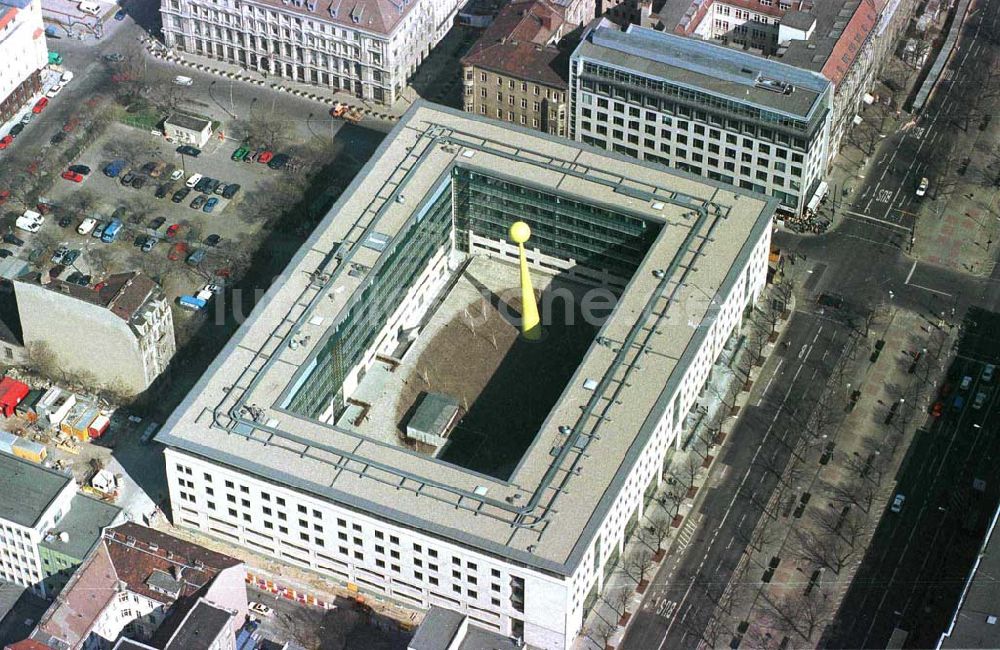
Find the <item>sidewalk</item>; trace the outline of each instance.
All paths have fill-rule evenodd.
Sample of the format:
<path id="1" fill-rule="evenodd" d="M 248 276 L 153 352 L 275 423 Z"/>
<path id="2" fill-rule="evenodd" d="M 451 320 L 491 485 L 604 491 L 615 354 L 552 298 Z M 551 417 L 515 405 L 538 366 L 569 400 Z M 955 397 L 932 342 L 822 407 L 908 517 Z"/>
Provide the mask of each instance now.
<path id="1" fill-rule="evenodd" d="M 751 388 L 769 365 L 770 354 L 778 343 L 788 320 L 782 319 L 776 323 L 774 340 L 766 344 L 761 360 L 751 370 L 746 381 L 738 369 L 743 356 L 750 353 L 746 337 L 737 336 L 730 340 L 713 368 L 708 385 L 702 394 L 697 410 L 687 415 L 680 435 L 682 448 L 668 450 L 663 473 L 664 480 L 645 505 L 643 516 L 605 581 L 604 588 L 584 622 L 583 627 L 573 646 L 574 650 L 603 650 L 620 646 L 636 611 L 642 606 L 645 591 L 668 561 L 677 562 L 686 548 L 700 519 L 699 512 L 708 490 L 701 489 L 716 479 L 713 472 L 720 450 L 738 421 L 738 414 L 757 392 Z M 643 552 L 654 553 L 651 566 L 645 572 L 641 584 L 636 569 L 628 560 Z M 657 517 L 670 519 L 670 530 L 659 545 L 656 540 Z M 744 334 L 750 331 L 751 323 L 743 327 Z M 794 296 L 790 302 L 790 309 L 794 309 Z M 766 292 L 760 304 L 769 299 Z"/>

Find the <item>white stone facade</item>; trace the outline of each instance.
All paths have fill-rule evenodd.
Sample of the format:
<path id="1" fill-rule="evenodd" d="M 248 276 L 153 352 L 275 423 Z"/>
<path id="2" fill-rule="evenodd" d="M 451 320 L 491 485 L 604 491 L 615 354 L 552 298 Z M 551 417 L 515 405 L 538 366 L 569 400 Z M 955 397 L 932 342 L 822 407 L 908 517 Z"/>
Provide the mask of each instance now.
<path id="1" fill-rule="evenodd" d="M 161 11 L 165 45 L 178 51 L 198 54 L 230 63 L 247 69 L 288 80 L 347 92 L 365 100 L 391 105 L 400 97 L 408 79 L 453 24 L 459 8 L 465 3 L 460 0 L 415 0 L 399 5 L 402 9 L 383 12 L 390 4 L 368 0 L 319 5 L 313 0 L 223 0 L 219 2 L 203 0 L 162 0 Z"/>
<path id="2" fill-rule="evenodd" d="M 40 73 L 49 60 L 42 18 L 41 0 L 8 0 L 0 5 L 0 61 L 4 62 L 0 69 L 0 123 L 4 122 L 20 109 L 40 89 Z"/>
<path id="3" fill-rule="evenodd" d="M 421 609 L 436 605 L 468 614 L 475 624 L 512 636 L 520 636 L 532 647 L 561 650 L 570 647 L 582 626 L 586 611 L 602 588 L 606 567 L 619 556 L 629 524 L 641 517 L 645 492 L 660 481 L 665 457 L 670 445 L 679 445 L 681 429 L 726 342 L 739 327 L 746 310 L 759 296 L 765 285 L 770 238 L 770 228 L 766 227 L 734 278 L 716 297 L 706 296 L 702 304 L 689 306 L 691 314 L 702 314 L 709 302 L 708 315 L 696 327 L 706 328 L 705 340 L 687 368 L 655 431 L 629 471 L 615 501 L 571 575 L 566 576 L 535 569 L 437 535 L 396 524 L 234 468 L 169 446 L 164 452 L 174 523 L 319 573 L 343 585 Z"/>
<path id="4" fill-rule="evenodd" d="M 76 485 L 68 480 L 65 486 L 43 512 L 33 527 L 25 526 L 6 519 L 0 519 L 0 578 L 28 588 L 41 596 L 46 596 L 43 580 L 46 576 L 42 566 L 39 547 L 45 536 L 70 511 L 72 499 L 76 493 Z"/>

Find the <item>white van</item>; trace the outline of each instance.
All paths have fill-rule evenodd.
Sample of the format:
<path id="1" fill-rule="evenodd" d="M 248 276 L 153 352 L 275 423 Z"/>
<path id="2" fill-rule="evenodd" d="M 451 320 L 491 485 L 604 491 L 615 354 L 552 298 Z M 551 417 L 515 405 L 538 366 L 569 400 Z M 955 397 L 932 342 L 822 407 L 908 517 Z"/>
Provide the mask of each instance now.
<path id="1" fill-rule="evenodd" d="M 26 210 L 22 215 L 16 219 L 15 224 L 16 228 L 32 233 L 36 233 L 44 222 L 44 217 L 40 214 L 31 210 Z"/>
<path id="2" fill-rule="evenodd" d="M 61 75 L 61 83 L 64 84 L 69 83 L 74 77 L 74 73 L 69 70 L 64 70 Z"/>
<path id="3" fill-rule="evenodd" d="M 92 0 L 85 0 L 79 4 L 78 7 L 81 12 L 95 16 L 100 16 L 102 12 L 101 6 L 99 3 Z"/>
<path id="4" fill-rule="evenodd" d="M 186 187 L 193 189 L 197 184 L 204 176 L 199 173 L 195 173 L 190 176 L 186 182 Z"/>
<path id="5" fill-rule="evenodd" d="M 173 83 L 180 86 L 189 86 L 193 85 L 193 79 L 189 77 L 179 75 L 174 78 Z"/>

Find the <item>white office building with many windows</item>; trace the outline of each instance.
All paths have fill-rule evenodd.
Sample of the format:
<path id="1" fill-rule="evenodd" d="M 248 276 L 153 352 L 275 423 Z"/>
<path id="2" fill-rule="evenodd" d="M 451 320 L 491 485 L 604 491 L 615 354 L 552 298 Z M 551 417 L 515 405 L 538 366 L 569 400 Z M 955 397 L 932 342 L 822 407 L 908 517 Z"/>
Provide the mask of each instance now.
<path id="1" fill-rule="evenodd" d="M 833 91 L 833 85 L 820 74 L 779 63 L 708 42 L 633 26 L 624 32 L 606 23 L 587 32 L 570 60 L 570 131 L 575 140 L 778 198 L 783 210 L 795 214 L 802 212 L 824 176 L 829 155 Z"/>
<path id="2" fill-rule="evenodd" d="M 549 650 L 569 648 L 662 477 L 664 462 L 719 357 L 764 288 L 775 199 L 532 131 L 418 101 L 403 118 L 161 431 L 174 523 L 317 572 L 352 589 L 418 608 L 437 606 L 461 612 L 477 625 Z M 533 228 L 527 256 L 538 287 L 555 277 L 614 296 L 617 306 L 592 333 L 549 404 L 519 403 L 535 424 L 519 432 L 509 406 L 489 412 L 486 438 L 476 438 L 469 456 L 456 453 L 474 432 L 462 428 L 477 404 L 452 428 L 444 450 L 409 444 L 396 432 L 398 395 L 383 390 L 412 365 L 413 347 L 435 330 L 427 323 L 445 311 L 454 287 L 476 263 L 508 270 L 517 253 L 506 232 L 520 218 Z M 482 360 L 467 352 L 444 355 L 459 373 Z M 548 348 L 516 346 L 505 354 L 540 354 Z M 520 383 L 550 381 L 539 372 L 518 374 Z"/>
<path id="3" fill-rule="evenodd" d="M 163 0 L 160 7 L 165 45 L 175 50 L 209 57 L 269 76 L 346 92 L 373 102 L 390 105 L 397 100 L 411 75 L 453 24 L 463 0 Z"/>

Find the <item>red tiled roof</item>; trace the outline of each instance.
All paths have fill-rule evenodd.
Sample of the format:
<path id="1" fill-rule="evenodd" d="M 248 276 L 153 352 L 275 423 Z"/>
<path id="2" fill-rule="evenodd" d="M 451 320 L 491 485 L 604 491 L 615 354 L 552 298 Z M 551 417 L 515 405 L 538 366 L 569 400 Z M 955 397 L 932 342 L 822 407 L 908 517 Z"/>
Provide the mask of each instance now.
<path id="1" fill-rule="evenodd" d="M 860 52 L 865 41 L 877 25 L 878 17 L 878 10 L 873 0 L 862 0 L 835 45 L 821 72 L 828 79 L 836 86 L 840 84 Z"/>
<path id="2" fill-rule="evenodd" d="M 515 0 L 505 6 L 463 59 L 462 64 L 500 72 L 513 77 L 531 80 L 559 87 L 565 86 L 568 71 L 561 71 L 553 64 L 560 54 L 560 50 L 551 44 L 559 38 L 565 23 L 558 8 L 547 0 Z"/>
<path id="3" fill-rule="evenodd" d="M 105 544 L 98 544 L 90 556 L 75 572 L 56 600 L 43 616 L 35 632 L 62 640 L 72 648 L 78 647 L 86 639 L 95 621 L 117 594 L 117 578 L 114 567 Z"/>
<path id="4" fill-rule="evenodd" d="M 17 14 L 17 9 L 13 7 L 10 7 L 0 15 L 0 30 L 6 27 L 13 21 Z"/>
<path id="5" fill-rule="evenodd" d="M 113 274 L 107 277 L 102 284 L 100 291 L 96 291 L 91 287 L 81 286 L 58 278 L 52 279 L 45 278 L 46 282 L 42 283 L 43 276 L 39 274 L 22 277 L 22 280 L 42 284 L 50 289 L 95 305 L 107 308 L 127 323 L 145 303 L 149 295 L 157 290 L 159 285 L 145 274 L 137 271 Z"/>
<path id="6" fill-rule="evenodd" d="M 25 639 L 8 645 L 6 645 L 4 650 L 52 650 L 51 647 L 34 639 Z"/>
<path id="7" fill-rule="evenodd" d="M 162 602 L 168 599 L 165 594 L 151 590 L 146 582 L 155 569 L 171 575 L 179 569 L 183 585 L 180 598 L 190 596 L 209 583 L 219 571 L 240 564 L 240 560 L 227 556 L 148 528 L 130 522 L 106 531 L 104 541 L 119 579 L 127 584 L 130 590 Z"/>

